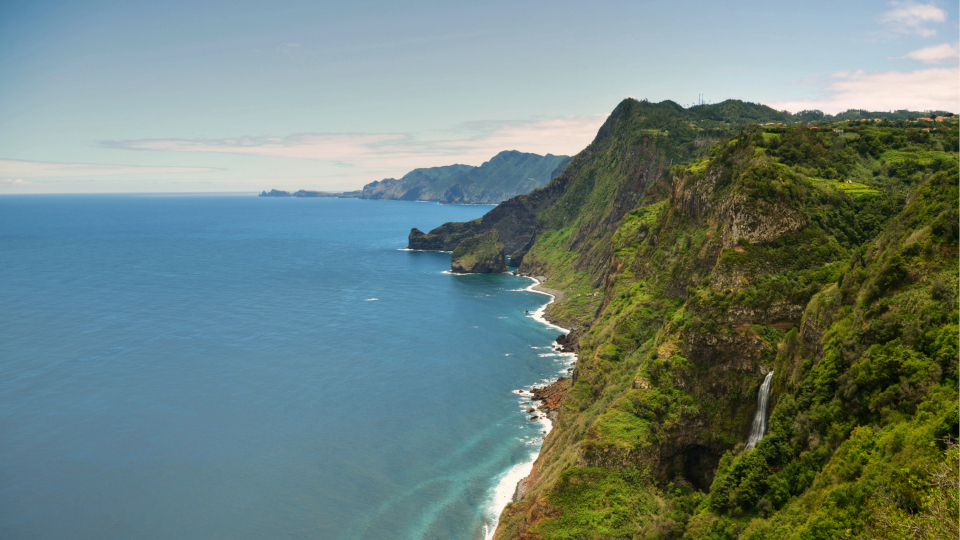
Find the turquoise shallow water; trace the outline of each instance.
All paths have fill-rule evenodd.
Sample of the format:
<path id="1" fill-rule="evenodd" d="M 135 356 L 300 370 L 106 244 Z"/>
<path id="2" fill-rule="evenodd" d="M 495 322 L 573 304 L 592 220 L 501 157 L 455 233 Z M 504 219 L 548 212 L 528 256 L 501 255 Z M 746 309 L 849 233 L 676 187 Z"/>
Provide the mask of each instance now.
<path id="1" fill-rule="evenodd" d="M 542 426 L 529 420 L 513 390 L 556 377 L 563 366 L 547 347 L 559 333 L 525 314 L 543 305 L 548 297 L 522 290 L 530 281 L 509 275 L 458 276 L 442 273 L 450 267 L 448 254 L 401 251 L 411 226 L 427 230 L 446 221 L 478 218 L 490 207 L 328 199 L 280 199 L 232 196 L 0 196 L 0 532 L 1 538 L 168 538 L 474 539 L 489 518 L 491 490 L 505 470 L 529 459 Z"/>

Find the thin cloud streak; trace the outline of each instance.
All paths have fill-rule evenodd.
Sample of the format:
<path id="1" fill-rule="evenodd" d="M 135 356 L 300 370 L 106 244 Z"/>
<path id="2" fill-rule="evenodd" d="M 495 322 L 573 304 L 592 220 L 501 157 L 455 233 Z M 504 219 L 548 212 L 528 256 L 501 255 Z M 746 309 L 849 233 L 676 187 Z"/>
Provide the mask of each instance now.
<path id="1" fill-rule="evenodd" d="M 922 111 L 929 110 L 944 110 L 956 112 L 960 99 L 960 69 L 955 68 L 934 68 L 912 71 L 896 71 L 873 73 L 861 71 L 838 73 L 834 75 L 818 97 L 791 101 L 774 101 L 766 104 L 777 109 L 797 112 L 801 110 L 818 109 L 832 115 L 850 109 L 865 109 L 877 111 L 907 109 Z"/>
<path id="2" fill-rule="evenodd" d="M 465 123 L 447 137 L 425 140 L 404 133 L 303 133 L 280 137 L 241 137 L 221 139 L 152 139 L 102 142 L 102 146 L 118 149 L 176 152 L 207 152 L 315 160 L 343 167 L 355 167 L 360 175 L 370 175 L 374 171 L 386 171 L 396 177 L 416 168 L 458 163 L 478 165 L 505 149 L 541 154 L 574 155 L 589 144 L 606 118 L 606 113 L 514 122 L 481 122 Z"/>

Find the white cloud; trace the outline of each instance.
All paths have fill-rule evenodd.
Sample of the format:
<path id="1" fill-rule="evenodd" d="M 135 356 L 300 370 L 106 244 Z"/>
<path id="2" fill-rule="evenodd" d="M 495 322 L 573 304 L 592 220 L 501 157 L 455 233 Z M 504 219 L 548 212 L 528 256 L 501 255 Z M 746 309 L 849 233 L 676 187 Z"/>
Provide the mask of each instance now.
<path id="1" fill-rule="evenodd" d="M 153 166 L 142 166 L 74 163 L 62 163 L 0 159 L 0 177 L 53 178 L 110 176 L 115 175 L 168 174 L 206 172 L 216 170 L 209 168 Z M 18 178 L 14 183 L 23 179 Z"/>
<path id="2" fill-rule="evenodd" d="M 222 139 L 154 139 L 104 142 L 104 146 L 121 149 L 181 152 L 208 152 L 316 160 L 340 166 L 358 168 L 358 174 L 369 180 L 382 178 L 384 174 L 398 176 L 416 168 L 458 163 L 478 165 L 504 150 L 516 150 L 541 154 L 574 155 L 589 144 L 606 118 L 605 114 L 519 121 L 466 123 L 452 131 L 430 139 L 399 133 L 305 133 L 279 137 L 242 137 Z"/>
<path id="3" fill-rule="evenodd" d="M 948 60 L 956 60 L 960 55 L 960 49 L 956 46 L 945 42 L 944 44 L 922 48 L 909 53 L 899 58 L 910 58 L 926 64 L 938 64 Z"/>
<path id="4" fill-rule="evenodd" d="M 929 23 L 938 23 L 946 21 L 946 12 L 932 3 L 926 4 L 917 3 L 909 0 L 904 2 L 890 2 L 892 9 L 880 15 L 879 21 L 885 24 L 893 31 L 906 34 L 917 34 L 923 37 L 930 37 L 937 33 L 935 29 L 929 27 Z"/>
<path id="5" fill-rule="evenodd" d="M 957 113 L 960 105 L 960 69 L 955 68 L 933 68 L 914 71 L 869 73 L 861 71 L 834 74 L 818 97 L 791 101 L 779 101 L 767 103 L 771 107 L 795 112 L 806 109 L 819 109 L 829 114 L 833 114 L 853 108 L 877 111 L 905 109 L 922 111 L 927 110 L 945 110 Z"/>

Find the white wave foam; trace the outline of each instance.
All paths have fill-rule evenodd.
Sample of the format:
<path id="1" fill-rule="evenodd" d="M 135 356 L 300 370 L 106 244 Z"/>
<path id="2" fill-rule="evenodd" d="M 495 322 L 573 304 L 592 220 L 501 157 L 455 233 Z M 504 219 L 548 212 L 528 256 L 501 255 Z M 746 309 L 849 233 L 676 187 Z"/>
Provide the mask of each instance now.
<path id="1" fill-rule="evenodd" d="M 380 299 L 376 298 L 369 298 L 364 301 L 377 301 Z"/>
<path id="2" fill-rule="evenodd" d="M 545 438 L 552 428 L 552 423 L 545 414 L 537 413 L 535 421 L 540 424 L 540 436 L 528 440 L 525 444 L 537 447 L 536 451 L 532 452 L 528 460 L 513 466 L 498 478 L 498 482 L 493 490 L 487 507 L 488 523 L 484 525 L 483 535 L 485 540 L 492 540 L 499 521 L 499 516 L 507 504 L 511 502 L 517 486 L 520 481 L 529 475 L 535 462 L 539 455 L 540 446 Z M 549 327 L 557 329 L 566 334 L 570 330 L 554 324 L 546 320 L 544 315 L 548 306 L 556 300 L 555 296 L 549 293 L 532 289 L 541 282 L 537 279 L 524 275 L 534 282 L 522 290 L 535 292 L 549 296 L 550 300 L 530 315 L 535 320 Z M 534 384 L 521 389 L 514 390 L 511 392 L 526 399 L 533 395 L 532 389 Z M 576 353 L 562 353 L 558 351 L 545 356 L 559 356 L 564 359 L 570 359 L 570 365 L 576 362 Z M 556 379 L 543 379 L 541 383 L 552 384 Z M 550 348 L 559 345 L 555 341 Z"/>
<path id="3" fill-rule="evenodd" d="M 484 540 L 492 540 L 499 521 L 499 514 L 506 505 L 511 502 L 516 487 L 522 479 L 529 475 L 539 452 L 532 452 L 528 460 L 514 466 L 501 476 L 493 492 L 491 503 L 488 507 L 488 515 L 489 523 L 484 525 Z"/>
<path id="4" fill-rule="evenodd" d="M 539 454 L 539 445 L 542 444 L 542 440 L 550 430 L 552 425 L 546 417 L 542 417 L 537 419 L 542 427 L 543 437 L 534 438 L 524 444 L 531 445 L 538 445 L 537 450 L 531 453 L 529 459 L 512 467 L 502 475 L 493 491 L 487 510 L 489 523 L 484 525 L 484 540 L 492 540 L 499 521 L 499 516 L 507 504 L 511 502 L 518 483 L 529 475 Z"/>
<path id="5" fill-rule="evenodd" d="M 526 291 L 534 292 L 546 295 L 550 297 L 550 301 L 545 304 L 535 311 L 530 315 L 533 319 L 549 327 L 555 328 L 565 333 L 569 333 L 570 330 L 552 323 L 545 318 L 545 313 L 548 306 L 556 300 L 555 296 L 547 292 L 534 289 L 534 287 L 540 284 L 539 280 L 530 276 L 523 276 L 534 281 L 531 285 L 524 289 Z"/>

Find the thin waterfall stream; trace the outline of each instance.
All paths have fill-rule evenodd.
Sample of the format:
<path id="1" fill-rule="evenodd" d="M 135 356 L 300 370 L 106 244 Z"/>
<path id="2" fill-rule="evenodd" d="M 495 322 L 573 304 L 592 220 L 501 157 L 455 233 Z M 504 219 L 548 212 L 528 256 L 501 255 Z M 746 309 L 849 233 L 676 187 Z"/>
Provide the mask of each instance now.
<path id="1" fill-rule="evenodd" d="M 746 444 L 746 449 L 751 449 L 755 447 L 763 437 L 766 431 L 767 416 L 767 412 L 770 390 L 772 385 L 773 371 L 766 375 L 766 376 L 760 388 L 757 399 L 757 408 L 752 422 L 751 431 Z"/>

